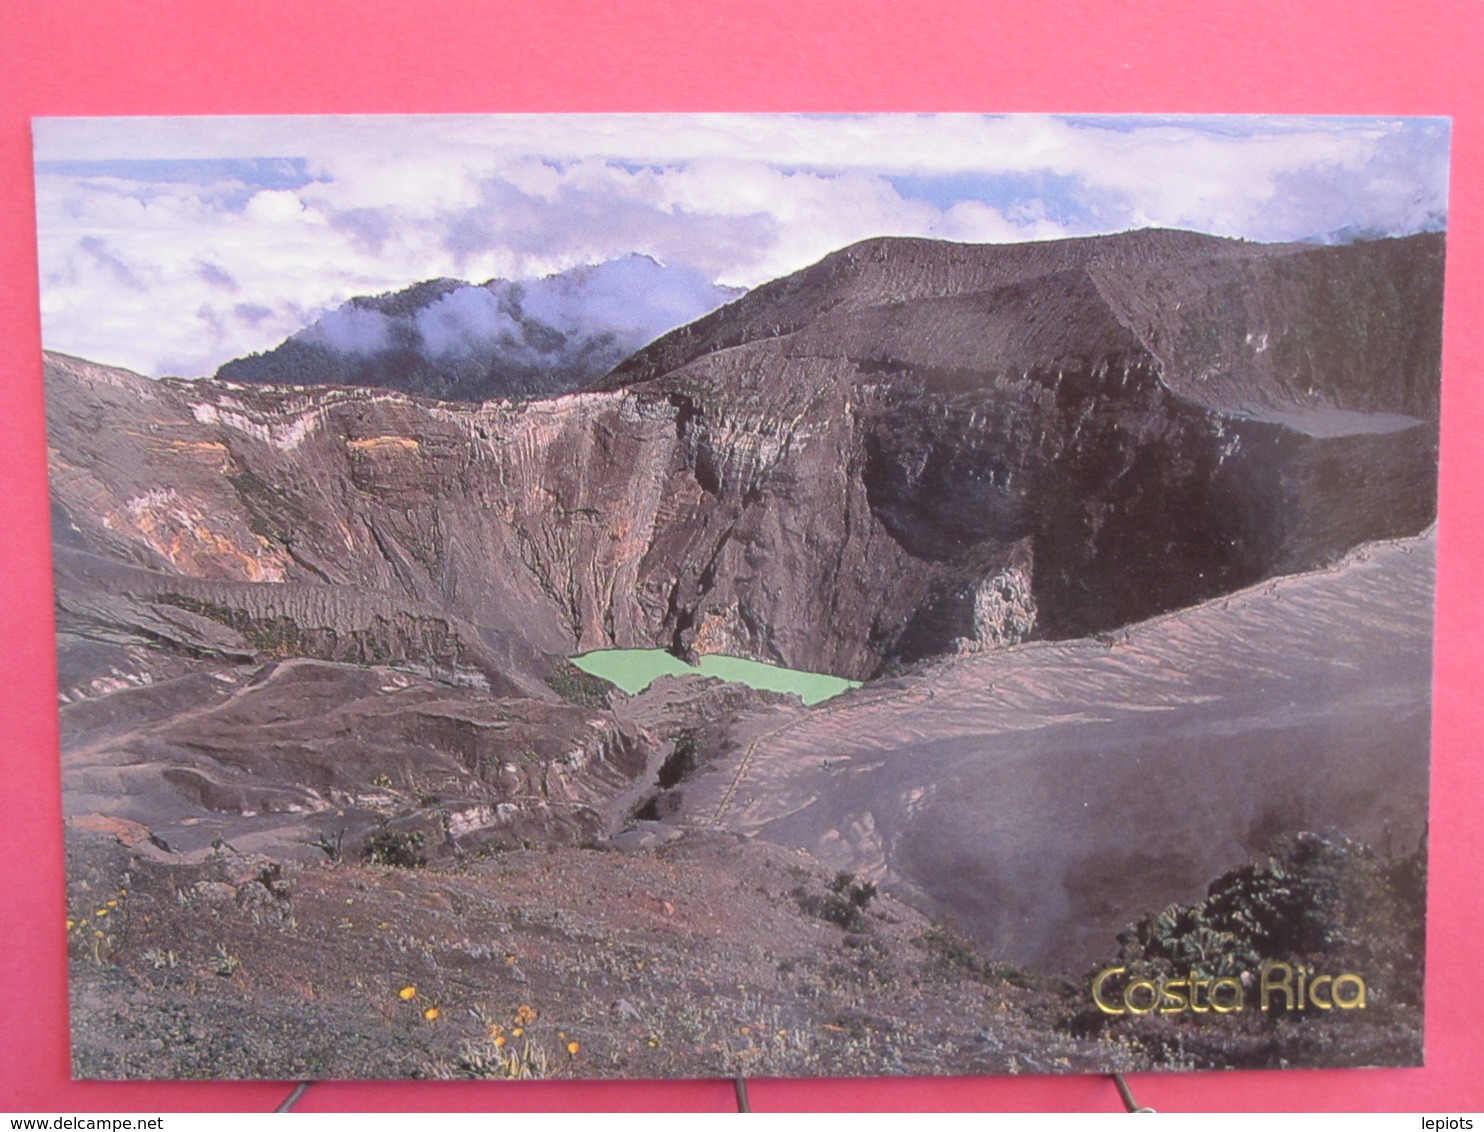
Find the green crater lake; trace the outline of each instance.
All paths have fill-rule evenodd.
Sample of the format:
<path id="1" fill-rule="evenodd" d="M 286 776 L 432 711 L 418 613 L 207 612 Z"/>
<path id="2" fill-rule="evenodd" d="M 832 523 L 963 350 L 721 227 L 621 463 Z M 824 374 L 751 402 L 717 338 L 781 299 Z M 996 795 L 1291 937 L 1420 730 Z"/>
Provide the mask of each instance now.
<path id="1" fill-rule="evenodd" d="M 628 694 L 637 694 L 662 675 L 701 675 L 743 684 L 756 689 L 798 695 L 811 706 L 861 684 L 834 676 L 789 669 L 756 661 L 720 655 L 704 655 L 698 666 L 691 666 L 664 650 L 613 649 L 596 651 L 571 658 L 574 665 L 613 684 Z"/>

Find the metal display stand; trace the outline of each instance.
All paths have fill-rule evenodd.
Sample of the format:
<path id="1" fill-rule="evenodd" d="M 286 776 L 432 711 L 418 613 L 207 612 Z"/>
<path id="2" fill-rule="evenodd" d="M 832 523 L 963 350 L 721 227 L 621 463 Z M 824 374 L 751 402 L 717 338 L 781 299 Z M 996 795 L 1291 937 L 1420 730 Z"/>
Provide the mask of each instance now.
<path id="1" fill-rule="evenodd" d="M 1115 1073 L 1109 1075 L 1116 1087 L 1126 1111 L 1130 1113 L 1155 1113 L 1155 1109 L 1138 1105 L 1127 1083 L 1122 1074 Z M 278 1113 L 285 1113 L 293 1111 L 294 1107 L 315 1082 L 303 1081 L 298 1083 L 285 1099 L 273 1112 Z M 751 1113 L 746 1077 L 737 1077 L 733 1079 L 737 1111 L 741 1113 Z"/>

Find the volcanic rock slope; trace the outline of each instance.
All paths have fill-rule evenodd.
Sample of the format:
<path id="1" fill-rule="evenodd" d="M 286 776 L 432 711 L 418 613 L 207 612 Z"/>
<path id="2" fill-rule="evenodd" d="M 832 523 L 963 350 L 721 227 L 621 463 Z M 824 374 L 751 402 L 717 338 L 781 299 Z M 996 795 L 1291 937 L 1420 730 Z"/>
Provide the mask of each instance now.
<path id="1" fill-rule="evenodd" d="M 1434 510 L 1442 245 L 1434 235 L 1334 249 L 1260 246 L 1177 232 L 1140 233 L 997 249 L 911 240 L 872 241 L 837 253 L 667 337 L 618 368 L 610 385 L 662 390 L 679 407 L 701 476 L 730 504 L 715 569 L 695 578 L 680 570 L 676 643 L 763 655 L 861 678 L 891 662 L 1025 638 L 1075 636 L 1182 606 L 1272 574 L 1310 568 L 1363 539 L 1421 530 Z M 808 600 L 789 602 L 756 563 L 784 561 L 809 582 Z M 812 499 L 807 536 L 758 499 Z M 760 457 L 742 461 L 735 435 L 756 432 Z M 834 577 L 820 577 L 816 561 L 836 562 Z"/>
<path id="2" fill-rule="evenodd" d="M 642 711 L 616 714 L 560 657 L 607 645 L 725 653 L 864 679 L 923 660 L 1095 633 L 1334 560 L 1360 542 L 1421 532 L 1435 512 L 1442 239 L 1431 235 L 1330 248 L 1270 246 L 1158 231 L 1007 248 L 882 238 L 850 247 L 656 341 L 587 392 L 519 404 L 450 405 L 378 390 L 156 381 L 56 354 L 47 363 L 63 716 L 71 811 L 119 813 L 197 848 L 208 830 L 281 839 L 415 811 L 444 842 L 586 840 L 619 826 L 669 748 Z"/>
<path id="3" fill-rule="evenodd" d="M 1267 852 L 1278 836 L 1303 831 L 1363 841 L 1390 855 L 1409 852 L 1426 839 L 1434 540 L 1430 534 L 1364 546 L 1330 568 L 1266 583 L 1095 638 L 1030 644 L 930 665 L 906 678 L 881 681 L 808 713 L 758 715 L 740 737 L 740 751 L 687 782 L 679 809 L 683 817 L 804 849 L 820 862 L 871 881 L 971 934 L 991 955 L 1038 970 L 1079 971 L 1113 954 L 1112 941 L 1140 910 L 1198 901 L 1221 872 Z"/>

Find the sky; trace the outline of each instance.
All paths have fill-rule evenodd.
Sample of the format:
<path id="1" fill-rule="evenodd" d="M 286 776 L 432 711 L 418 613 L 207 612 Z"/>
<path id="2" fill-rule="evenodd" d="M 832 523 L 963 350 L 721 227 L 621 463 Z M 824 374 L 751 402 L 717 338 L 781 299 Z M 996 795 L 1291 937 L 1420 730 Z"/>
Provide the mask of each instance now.
<path id="1" fill-rule="evenodd" d="M 353 296 L 384 293 L 429 278 L 528 280 L 637 253 L 720 286 L 750 287 L 798 269 L 851 242 L 878 235 L 911 235 L 985 244 L 1050 239 L 1162 226 L 1268 241 L 1404 234 L 1446 226 L 1449 122 L 1438 118 L 1182 117 L 927 115 L 743 115 L 739 114 L 37 119 L 34 126 L 43 341 L 47 347 L 155 376 L 207 374 L 231 358 L 272 347 Z"/>

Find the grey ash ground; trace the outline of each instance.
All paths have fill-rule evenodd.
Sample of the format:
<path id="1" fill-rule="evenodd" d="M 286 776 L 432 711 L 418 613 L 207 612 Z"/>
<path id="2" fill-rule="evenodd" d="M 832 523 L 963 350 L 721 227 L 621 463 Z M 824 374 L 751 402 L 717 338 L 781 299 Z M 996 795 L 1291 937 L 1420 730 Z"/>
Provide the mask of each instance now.
<path id="1" fill-rule="evenodd" d="M 1198 910 L 1207 885 L 1299 832 L 1369 844 L 1341 889 L 1421 874 L 1425 831 L 1442 242 L 1436 235 L 1317 249 L 1151 232 L 998 249 L 890 239 L 853 246 L 659 339 L 581 393 L 460 405 L 378 389 L 159 381 L 55 354 L 47 360 L 76 1066 L 80 1076 L 435 1076 L 960 1073 L 1231 1065 L 1414 1063 L 1420 1053 L 1420 947 L 1401 913 L 1370 919 L 1335 904 L 1333 932 L 1304 946 L 1375 959 L 1385 974 L 1365 1017 L 1086 1024 L 1085 970 L 1120 953 L 1119 929 L 1169 904 Z M 687 676 L 626 698 L 564 659 L 603 646 L 722 652 L 869 681 L 825 707 Z"/>
<path id="2" fill-rule="evenodd" d="M 630 855 L 579 849 L 513 851 L 456 866 L 412 870 L 355 865 L 291 867 L 262 882 L 268 859 L 226 853 L 190 868 L 119 860 L 107 871 L 95 846 L 79 845 L 83 877 L 123 892 L 106 928 L 103 963 L 92 962 L 91 930 L 77 932 L 74 1004 L 91 1020 L 75 1049 L 76 1071 L 85 1076 L 152 1076 L 165 1064 L 182 1076 L 696 1076 L 1039 1071 L 1099 1067 L 1097 1044 L 1042 1034 L 1025 1009 L 1035 995 L 958 964 L 924 917 L 887 897 L 876 897 L 849 928 L 826 917 L 834 877 L 803 855 L 733 835 L 691 833 L 664 849 Z"/>

